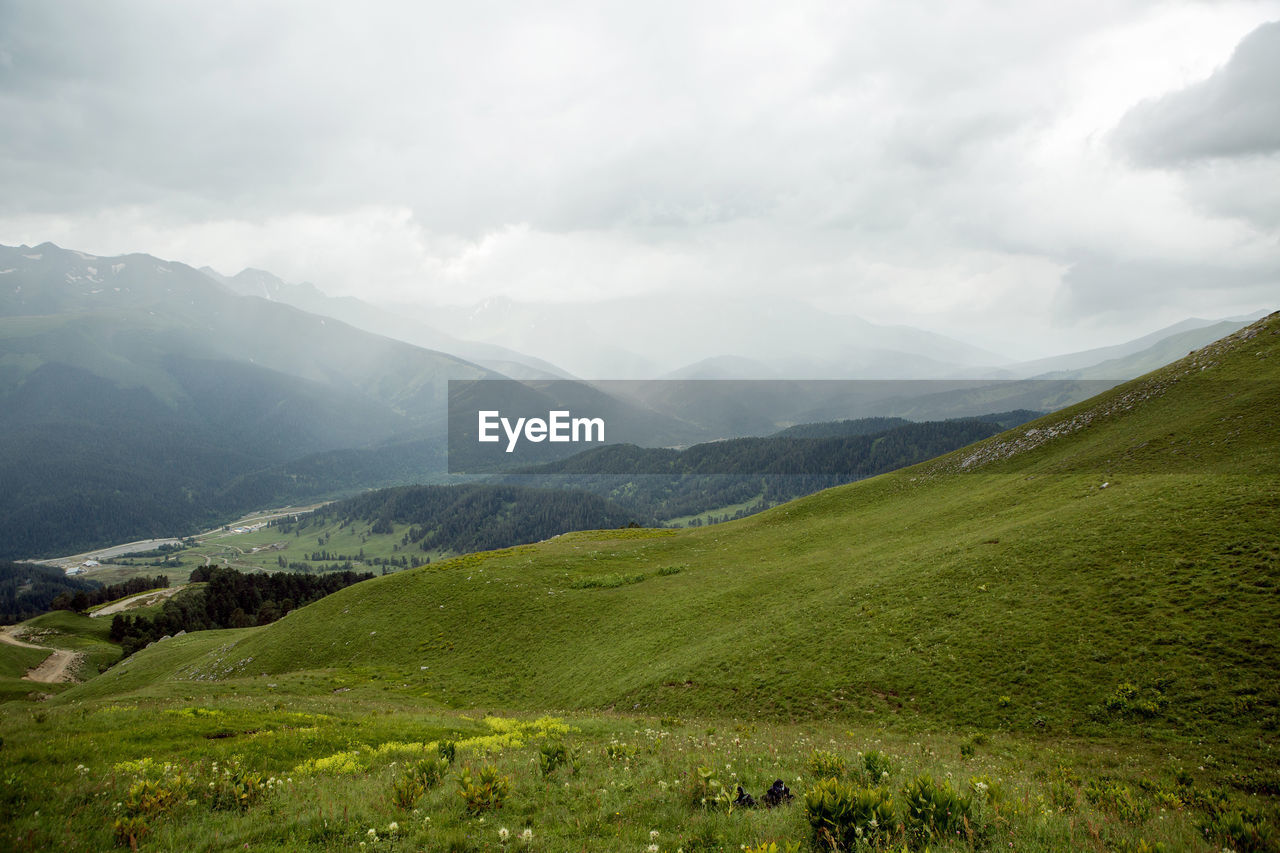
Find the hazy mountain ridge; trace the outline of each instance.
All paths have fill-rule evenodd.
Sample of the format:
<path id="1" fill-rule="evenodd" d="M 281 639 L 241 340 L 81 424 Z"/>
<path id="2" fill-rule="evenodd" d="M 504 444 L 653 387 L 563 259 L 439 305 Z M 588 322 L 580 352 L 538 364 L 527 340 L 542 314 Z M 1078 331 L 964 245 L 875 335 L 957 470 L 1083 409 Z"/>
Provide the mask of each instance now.
<path id="1" fill-rule="evenodd" d="M 185 531 L 266 500 L 331 493 L 336 486 L 289 472 L 307 457 L 351 448 L 370 448 L 395 437 L 436 444 L 407 458 L 433 462 L 430 470 L 401 471 L 400 482 L 441 470 L 447 379 L 498 376 L 461 359 L 370 334 L 287 305 L 238 294 L 189 267 L 141 255 L 100 258 L 47 245 L 0 249 L 0 457 L 0 471 L 8 488 L 0 499 L 0 538 L 5 556 L 31 556 L 123 538 Z M 340 487 L 384 484 L 391 465 L 376 450 L 347 460 Z M 353 461 L 372 464 L 363 474 Z"/>
<path id="2" fill-rule="evenodd" d="M 288 285 L 266 271 L 249 270 L 228 279 L 144 254 L 99 257 L 47 244 L 0 248 L 0 464 L 9 488 L 0 509 L 0 532 L 9 556 L 31 556 L 116 538 L 184 531 L 241 508 L 368 487 L 437 480 L 444 470 L 446 380 L 499 378 L 499 374 L 464 359 L 361 330 L 340 320 L 307 312 L 287 301 L 359 308 L 384 322 L 388 313 L 355 300 L 331 300 L 311 285 Z M 1048 394 L 1032 385 L 895 401 L 827 398 L 816 385 L 811 395 L 763 396 L 750 408 L 701 390 L 693 398 L 656 385 L 651 394 L 617 398 L 592 386 L 574 391 L 574 399 L 633 413 L 650 443 L 687 444 L 711 438 L 770 433 L 791 424 L 882 414 L 925 420 L 1010 408 L 1053 409 L 1090 394 L 1088 385 L 1056 387 Z M 600 341 L 604 354 L 621 352 L 613 340 L 621 322 L 637 323 L 654 310 L 676 332 L 707 327 L 700 312 L 638 302 L 625 304 L 639 313 L 593 325 L 569 308 L 551 314 L 505 300 L 493 300 L 471 312 L 443 308 L 435 319 L 489 331 L 536 319 L 528 328 L 540 339 Z M 914 330 L 888 329 L 851 318 L 827 317 L 822 329 L 840 328 L 857 345 L 862 364 L 885 356 L 907 373 L 923 369 L 931 356 L 913 358 L 868 348 L 907 335 L 935 355 L 954 350 L 963 364 L 991 355 Z M 791 344 L 759 333 L 765 313 L 754 306 L 717 306 L 717 326 L 750 317 L 739 334 L 757 337 L 764 363 L 786 374 L 786 359 L 767 356 Z M 560 368 L 496 346 L 486 353 L 535 374 Z M 1191 339 L 1167 336 L 1130 359 L 1162 358 Z M 818 328 L 806 356 L 822 357 L 823 337 Z M 420 326 L 412 313 L 402 312 L 401 326 Z M 1184 335 L 1210 334 L 1203 328 L 1182 330 Z"/>
<path id="3" fill-rule="evenodd" d="M 231 277 L 206 267 L 200 271 L 241 293 L 260 296 L 416 345 L 450 352 L 516 379 L 571 378 L 571 373 L 551 362 L 559 360 L 578 375 L 599 379 L 859 379 L 864 378 L 1127 379 L 1168 363 L 1259 318 L 1262 313 L 1221 320 L 1191 318 L 1119 344 L 1020 362 L 935 333 L 903 325 L 877 325 L 850 315 L 832 315 L 799 303 L 759 310 L 749 304 L 679 302 L 681 311 L 671 311 L 662 299 L 613 300 L 590 304 L 542 304 L 495 296 L 470 305 L 399 304 L 387 308 L 350 297 L 329 297 L 311 283 L 290 284 L 267 271 L 248 268 Z M 663 366 L 691 342 L 708 352 L 679 366 Z M 644 350 L 656 340 L 675 342 L 670 355 L 655 356 Z M 647 337 L 635 339 L 636 330 L 648 330 Z M 556 353 L 539 359 L 533 352 Z M 712 352 L 719 340 L 725 351 Z"/>
<path id="4" fill-rule="evenodd" d="M 369 332 L 430 349 L 447 352 L 489 368 L 515 379 L 573 378 L 567 373 L 549 362 L 494 344 L 465 340 L 449 334 L 420 319 L 351 297 L 329 297 L 309 282 L 291 284 L 266 271 L 248 268 L 233 276 L 225 276 L 210 267 L 204 267 L 199 271 L 238 292 L 290 305 L 313 314 L 335 318 Z"/>
<path id="5" fill-rule="evenodd" d="M 716 300 L 673 295 L 666 298 L 627 298 L 576 304 L 527 303 L 499 296 L 470 306 L 436 306 L 429 309 L 433 318 L 442 318 L 453 332 L 475 340 L 496 341 L 555 362 L 577 375 L 593 379 L 698 378 L 747 378 L 736 375 L 688 375 L 681 366 L 700 360 L 726 357 L 755 360 L 769 366 L 770 375 L 786 378 L 919 378 L 946 375 L 957 366 L 977 366 L 1008 361 L 998 355 L 935 333 L 904 326 L 880 326 L 853 316 L 833 314 L 801 303 L 767 305 L 731 298 Z"/>

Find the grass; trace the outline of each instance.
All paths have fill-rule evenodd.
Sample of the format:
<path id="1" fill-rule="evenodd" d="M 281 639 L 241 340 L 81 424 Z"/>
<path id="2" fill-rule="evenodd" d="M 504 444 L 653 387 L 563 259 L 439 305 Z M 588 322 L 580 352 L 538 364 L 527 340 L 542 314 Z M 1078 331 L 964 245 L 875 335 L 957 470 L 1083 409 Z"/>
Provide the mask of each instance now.
<path id="1" fill-rule="evenodd" d="M 166 640 L 38 707 L 11 703 L 3 711 L 0 769 L 12 842 L 20 848 L 101 849 L 137 772 L 116 765 L 148 757 L 208 784 L 213 763 L 238 753 L 264 778 L 292 778 L 242 814 L 210 810 L 201 793 L 154 815 L 143 846 L 165 849 L 372 849 L 514 850 L 525 827 L 542 850 L 733 850 L 767 841 L 815 846 L 799 803 L 782 811 L 704 810 L 687 789 L 706 767 L 726 786 L 737 776 L 757 797 L 777 777 L 803 795 L 810 752 L 821 747 L 857 769 L 859 749 L 884 751 L 893 770 L 885 782 L 901 816 L 909 785 L 921 773 L 973 794 L 974 837 L 933 840 L 931 849 L 1114 850 L 1161 842 L 1168 850 L 1276 849 L 1271 841 L 1224 836 L 1225 828 L 1280 824 L 1280 648 L 1280 360 L 1280 317 L 1274 317 L 1169 368 L 939 460 L 795 501 L 738 522 L 695 530 L 619 530 L 568 534 L 540 544 L 470 555 L 358 584 L 262 628 L 198 633 Z M 580 768 L 543 779 L 538 742 L 467 755 L 411 810 L 396 809 L 390 795 L 405 756 L 375 751 L 379 745 L 483 736 L 485 714 L 528 719 L 551 713 L 576 730 L 564 737 Z M 489 764 L 511 780 L 501 811 L 468 815 L 456 790 L 463 768 Z M 332 757 L 350 773 L 298 773 L 305 761 Z M 898 831 L 894 846 L 924 844 Z"/>
<path id="2" fill-rule="evenodd" d="M 55 692 L 44 689 L 48 687 L 60 688 L 60 685 L 40 685 L 23 679 L 24 675 L 47 658 L 49 653 L 45 651 L 14 646 L 7 644 L 0 644 L 0 702 L 25 699 L 35 692 Z"/>
<path id="3" fill-rule="evenodd" d="M 713 518 L 729 517 L 740 511 L 746 510 L 760 505 L 764 494 L 759 494 L 745 501 L 696 514 L 677 517 L 666 521 L 669 526 L 681 528 L 688 527 L 696 520 L 702 525 L 708 525 L 713 523 Z"/>
<path id="4" fill-rule="evenodd" d="M 520 735 L 508 736 L 519 720 L 474 709 L 463 713 L 424 705 L 412 692 L 367 676 L 342 695 L 316 689 L 309 676 L 293 676 L 269 688 L 263 678 L 235 679 L 204 695 L 170 683 L 114 700 L 65 703 L 6 719 L 0 813 L 4 843 L 15 849 L 103 850 L 114 846 L 113 823 L 128 811 L 129 789 L 141 778 L 178 785 L 180 776 L 191 780 L 179 800 L 145 817 L 147 849 L 350 850 L 363 841 L 372 850 L 603 851 L 632 850 L 734 850 L 766 842 L 806 844 L 810 837 L 802 797 L 818 780 L 805 765 L 816 748 L 844 757 L 852 780 L 865 779 L 862 753 L 874 750 L 888 756 L 889 776 L 875 780 L 897 794 L 922 773 L 974 792 L 973 822 L 990 850 L 1112 849 L 1124 840 L 1162 842 L 1172 849 L 1209 849 L 1196 824 L 1198 812 L 1187 803 L 1215 789 L 1215 773 L 1189 768 L 1190 756 L 1173 756 L 1138 741 L 1096 744 L 991 735 L 967 758 L 961 758 L 962 737 L 953 733 L 889 731 L 819 722 L 783 725 L 715 719 L 665 719 L 601 713 L 537 722 L 526 716 Z M 458 742 L 456 759 L 441 781 L 404 809 L 392 801 L 394 781 L 416 756 L 432 755 L 442 739 Z M 509 781 L 510 791 L 499 809 L 469 814 L 459 793 L 459 778 L 490 764 Z M 228 765 L 258 774 L 264 791 L 245 811 L 212 808 L 207 792 Z M 704 805 L 701 794 L 743 786 L 758 798 L 775 779 L 783 779 L 797 799 L 777 810 L 732 808 L 714 796 Z M 1089 784 L 1125 789 L 1146 811 L 1143 819 L 1118 820 L 1111 801 L 1089 802 Z M 540 769 L 541 746 L 551 741 L 565 744 L 569 760 L 545 776 Z M 718 785 L 698 791 L 701 767 Z M 965 840 L 932 849 L 972 849 Z"/>
<path id="5" fill-rule="evenodd" d="M 233 532 L 235 525 L 202 535 L 194 546 L 174 553 L 167 563 L 148 559 L 128 559 L 96 569 L 87 576 L 106 584 L 141 575 L 165 574 L 173 583 L 185 583 L 192 569 L 208 562 L 232 567 L 242 571 L 281 571 L 280 558 L 287 563 L 305 563 L 315 571 L 323 571 L 334 563 L 342 563 L 350 555 L 355 570 L 381 572 L 381 566 L 372 565 L 373 558 L 415 558 L 437 561 L 453 556 L 452 552 L 436 551 L 425 553 L 415 547 L 402 547 L 399 542 L 410 525 L 397 525 L 391 533 L 373 534 L 371 521 L 348 524 L 333 522 L 284 532 L 278 527 L 269 526 L 241 533 Z M 335 559 L 312 561 L 311 557 L 317 550 L 344 556 L 344 560 Z M 363 551 L 364 561 L 358 557 Z"/>

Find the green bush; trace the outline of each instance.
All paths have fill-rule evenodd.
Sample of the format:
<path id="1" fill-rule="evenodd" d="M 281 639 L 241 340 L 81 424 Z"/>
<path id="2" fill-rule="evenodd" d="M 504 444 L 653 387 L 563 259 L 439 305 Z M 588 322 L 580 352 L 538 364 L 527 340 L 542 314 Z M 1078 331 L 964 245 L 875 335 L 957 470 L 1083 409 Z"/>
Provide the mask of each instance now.
<path id="1" fill-rule="evenodd" d="M 479 772 L 478 777 L 474 776 L 470 767 L 464 770 L 459 779 L 459 793 L 466 805 L 467 811 L 472 814 L 478 814 L 486 811 L 500 809 L 510 790 L 510 777 L 499 775 L 496 767 L 486 764 Z"/>
<path id="2" fill-rule="evenodd" d="M 1122 839 L 1113 846 L 1114 853 L 1167 853 L 1167 849 L 1165 845 L 1159 842 L 1150 842 L 1144 839 Z"/>
<path id="3" fill-rule="evenodd" d="M 863 765 L 870 783 L 874 785 L 884 782 L 892 770 L 892 764 L 888 755 L 882 752 L 873 750 L 863 754 Z"/>
<path id="4" fill-rule="evenodd" d="M 1077 802 L 1076 789 L 1068 780 L 1056 779 L 1050 782 L 1048 790 L 1049 801 L 1055 809 L 1064 812 L 1074 812 Z"/>
<path id="5" fill-rule="evenodd" d="M 449 761 L 437 755 L 415 761 L 406 765 L 400 772 L 392 785 L 392 799 L 395 805 L 404 810 L 409 810 L 430 789 L 439 783 L 449 768 Z"/>
<path id="6" fill-rule="evenodd" d="M 563 741 L 558 738 L 550 738 L 541 744 L 539 752 L 539 764 L 541 773 L 544 777 L 550 775 L 558 768 L 570 763 L 570 754 Z"/>
<path id="7" fill-rule="evenodd" d="M 1110 713 L 1133 717 L 1150 718 L 1158 716 L 1168 705 L 1168 700 L 1161 687 L 1157 685 L 1144 692 L 1137 686 L 1128 682 L 1123 682 L 1117 686 L 1113 694 L 1104 701 L 1103 706 Z"/>
<path id="8" fill-rule="evenodd" d="M 236 759 L 232 759 L 222 766 L 221 773 L 215 773 L 208 791 L 210 808 L 217 810 L 231 810 L 246 811 L 266 793 L 262 774 L 244 769 Z"/>
<path id="9" fill-rule="evenodd" d="M 133 816 L 152 816 L 157 815 L 185 800 L 191 788 L 191 781 L 179 773 L 162 779 L 139 779 L 130 785 L 123 803 L 126 813 Z"/>
<path id="10" fill-rule="evenodd" d="M 616 574 L 609 574 L 587 578 L 581 578 L 574 581 L 570 585 L 572 589 L 609 589 L 642 582 L 646 577 L 642 572 L 624 575 Z"/>
<path id="11" fill-rule="evenodd" d="M 1150 805 L 1144 801 L 1130 787 L 1114 782 L 1094 779 L 1090 781 L 1084 792 L 1089 802 L 1113 814 L 1123 821 L 1134 823 L 1144 822 L 1150 815 Z"/>
<path id="12" fill-rule="evenodd" d="M 972 799 L 957 793 L 948 782 L 937 783 L 929 775 L 921 775 L 909 783 L 904 790 L 905 824 L 910 833 L 917 839 L 953 838 L 972 834 Z"/>
<path id="13" fill-rule="evenodd" d="M 1202 823 L 1201 827 L 1206 839 L 1223 845 L 1239 853 L 1273 853 L 1280 850 L 1280 843 L 1271 827 L 1261 815 L 1248 811 L 1233 811 L 1218 814 Z"/>
<path id="14" fill-rule="evenodd" d="M 889 790 L 879 787 L 858 787 L 834 778 L 825 778 L 818 782 L 805 793 L 805 813 L 811 829 L 814 846 L 820 849 L 853 850 L 862 845 L 877 847 L 891 842 L 896 830 L 896 821 L 893 800 Z"/>
<path id="15" fill-rule="evenodd" d="M 690 774 L 688 787 L 686 791 L 686 799 L 693 808 L 714 809 L 732 802 L 732 797 L 718 778 L 716 769 L 712 767 L 698 766 L 696 771 Z"/>
<path id="16" fill-rule="evenodd" d="M 824 750 L 813 750 L 806 760 L 805 768 L 808 773 L 818 779 L 832 778 L 837 779 L 843 778 L 846 772 L 846 762 L 843 757 L 833 752 Z"/>
<path id="17" fill-rule="evenodd" d="M 115 820 L 113 824 L 113 830 L 115 838 L 115 843 L 119 846 L 127 846 L 134 850 L 138 850 L 138 845 L 150 829 L 143 817 L 139 816 L 125 816 Z"/>

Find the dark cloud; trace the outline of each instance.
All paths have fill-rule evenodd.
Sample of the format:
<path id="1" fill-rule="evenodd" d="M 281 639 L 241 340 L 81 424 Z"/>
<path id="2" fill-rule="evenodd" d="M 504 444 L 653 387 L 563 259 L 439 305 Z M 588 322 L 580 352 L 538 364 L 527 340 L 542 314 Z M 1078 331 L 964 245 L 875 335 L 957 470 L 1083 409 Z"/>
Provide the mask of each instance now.
<path id="1" fill-rule="evenodd" d="M 1140 164 L 1159 166 L 1180 165 L 1213 158 L 1235 158 L 1280 153 L 1280 21 L 1261 25 L 1242 40 L 1228 62 L 1208 79 L 1182 90 L 1137 105 L 1122 119 L 1113 136 L 1119 148 Z"/>

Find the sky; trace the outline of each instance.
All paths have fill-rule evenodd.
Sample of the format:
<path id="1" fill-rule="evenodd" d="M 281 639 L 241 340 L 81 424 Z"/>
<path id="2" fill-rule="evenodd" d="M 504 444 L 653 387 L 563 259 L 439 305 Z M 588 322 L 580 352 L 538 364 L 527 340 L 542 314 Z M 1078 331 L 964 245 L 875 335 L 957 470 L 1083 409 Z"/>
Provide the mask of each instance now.
<path id="1" fill-rule="evenodd" d="M 878 0 L 846 2 L 511 3 L 135 2 L 0 0 L 0 244 L 55 244 L 103 255 L 138 251 L 231 273 L 250 266 L 367 301 L 462 305 L 497 296 L 528 302 L 597 303 L 640 297 L 698 306 L 745 299 L 764 305 L 800 302 L 834 313 L 937 331 L 1012 357 L 1029 358 L 1125 340 L 1192 316 L 1216 319 L 1280 306 L 1280 2 Z"/>

